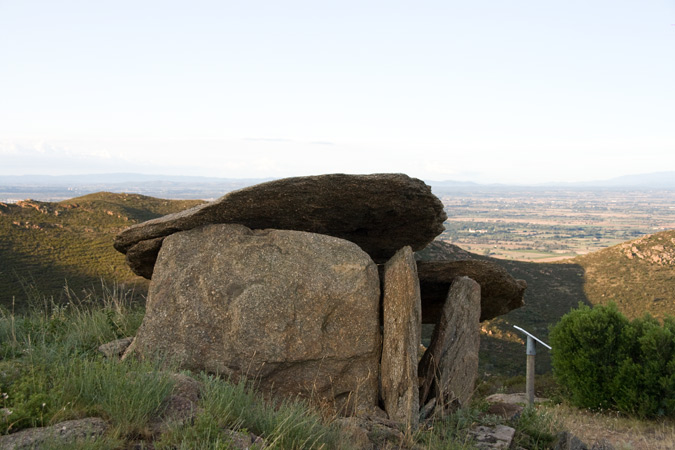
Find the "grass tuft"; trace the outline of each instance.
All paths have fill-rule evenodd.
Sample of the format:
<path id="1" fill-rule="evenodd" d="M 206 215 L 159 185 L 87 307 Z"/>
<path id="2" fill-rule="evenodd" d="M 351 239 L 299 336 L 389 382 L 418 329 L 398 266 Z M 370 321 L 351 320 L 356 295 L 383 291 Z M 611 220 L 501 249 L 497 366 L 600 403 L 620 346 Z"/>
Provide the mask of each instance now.
<path id="1" fill-rule="evenodd" d="M 223 429 L 236 430 L 262 437 L 265 441 L 266 448 L 292 449 L 325 448 L 349 448 L 348 443 L 342 441 L 339 429 L 323 420 L 318 411 L 300 401 L 287 401 L 281 402 L 265 401 L 256 392 L 252 385 L 245 382 L 234 384 L 215 376 L 203 374 L 198 377 L 204 386 L 201 401 L 202 412 L 194 423 L 175 428 L 163 436 L 155 448 L 222 448 L 228 448 L 230 440 Z"/>

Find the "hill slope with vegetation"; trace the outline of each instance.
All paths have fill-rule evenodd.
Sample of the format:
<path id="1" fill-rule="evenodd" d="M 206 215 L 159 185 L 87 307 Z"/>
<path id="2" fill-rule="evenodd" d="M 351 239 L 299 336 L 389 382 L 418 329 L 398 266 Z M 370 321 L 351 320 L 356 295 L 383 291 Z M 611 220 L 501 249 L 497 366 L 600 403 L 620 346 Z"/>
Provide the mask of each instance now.
<path id="1" fill-rule="evenodd" d="M 575 258 L 573 261 L 584 269 L 584 291 L 591 304 L 606 304 L 611 301 L 616 303 L 620 311 L 629 318 L 641 317 L 646 311 L 656 317 L 662 318 L 666 315 L 675 315 L 675 230 L 669 230 L 630 241 L 599 251 Z"/>
<path id="2" fill-rule="evenodd" d="M 485 373 L 524 374 L 525 355 L 524 340 L 512 326 L 518 325 L 547 341 L 550 326 L 558 322 L 562 316 L 581 303 L 589 305 L 616 303 L 620 311 L 629 318 L 639 317 L 646 313 L 658 318 L 675 314 L 675 229 L 643 237 L 573 259 L 550 263 L 538 263 L 498 259 L 467 252 L 452 244 L 436 241 L 428 248 L 418 254 L 419 259 L 476 259 L 493 262 L 507 269 L 512 276 L 526 281 L 528 285 L 525 295 L 525 306 L 502 316 L 482 324 L 481 370 Z M 543 350 L 537 354 L 537 372 L 541 373 L 550 371 L 550 359 L 547 351 Z"/>
<path id="3" fill-rule="evenodd" d="M 198 200 L 166 200 L 134 194 L 117 194 L 101 192 L 54 203 L 30 200 L 14 203 L 0 203 L 0 305 L 21 307 L 30 295 L 30 290 L 35 289 L 41 296 L 52 297 L 57 301 L 63 295 L 64 285 L 77 292 L 101 285 L 101 281 L 132 284 L 144 288 L 144 282 L 127 268 L 123 255 L 114 250 L 112 244 L 114 236 L 123 229 L 131 225 L 194 206 L 203 202 Z"/>

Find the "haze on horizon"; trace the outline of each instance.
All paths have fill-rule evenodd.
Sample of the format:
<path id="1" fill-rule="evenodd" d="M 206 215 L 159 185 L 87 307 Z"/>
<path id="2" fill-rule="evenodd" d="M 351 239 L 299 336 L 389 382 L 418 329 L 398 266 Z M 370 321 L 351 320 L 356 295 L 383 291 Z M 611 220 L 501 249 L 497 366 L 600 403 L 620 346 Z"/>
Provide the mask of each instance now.
<path id="1" fill-rule="evenodd" d="M 341 1 L 238 2 L 194 1 L 92 2 L 0 1 L 0 175 L 47 174 L 51 175 L 124 172 L 240 178 L 263 178 L 328 173 L 403 172 L 422 179 L 509 183 L 602 180 L 630 174 L 675 171 L 675 3 L 664 1 L 537 2 L 532 0 L 463 2 Z"/>

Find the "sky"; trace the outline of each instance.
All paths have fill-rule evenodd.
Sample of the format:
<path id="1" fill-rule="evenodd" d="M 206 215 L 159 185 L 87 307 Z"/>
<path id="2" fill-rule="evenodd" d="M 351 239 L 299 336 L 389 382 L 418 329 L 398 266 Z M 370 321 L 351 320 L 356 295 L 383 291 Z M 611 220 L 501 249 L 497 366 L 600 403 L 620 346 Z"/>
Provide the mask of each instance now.
<path id="1" fill-rule="evenodd" d="M 0 0 L 0 175 L 46 174 L 55 175 L 120 172 L 238 178 L 272 178 L 328 173 L 402 172 L 422 179 L 524 184 L 545 182 L 602 180 L 629 174 L 675 171 L 675 1 L 572 0 L 380 1 L 358 0 L 287 1 Z"/>

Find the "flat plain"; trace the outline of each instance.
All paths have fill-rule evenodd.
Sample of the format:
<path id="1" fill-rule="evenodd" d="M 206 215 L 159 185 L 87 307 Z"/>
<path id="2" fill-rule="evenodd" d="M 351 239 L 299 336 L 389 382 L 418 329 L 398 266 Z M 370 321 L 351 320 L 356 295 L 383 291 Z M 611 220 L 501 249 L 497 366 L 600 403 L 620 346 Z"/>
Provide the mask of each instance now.
<path id="1" fill-rule="evenodd" d="M 444 203 L 448 217 L 445 232 L 438 239 L 451 243 L 471 252 L 502 259 L 539 262 L 549 262 L 571 258 L 586 254 L 646 235 L 675 228 L 675 190 L 580 189 L 552 188 L 484 187 L 448 189 L 438 188 L 433 191 Z"/>

